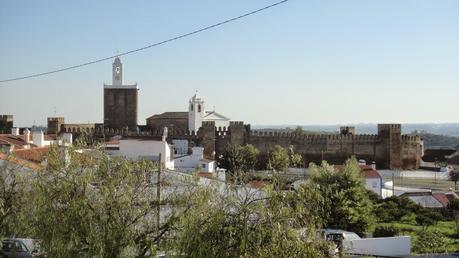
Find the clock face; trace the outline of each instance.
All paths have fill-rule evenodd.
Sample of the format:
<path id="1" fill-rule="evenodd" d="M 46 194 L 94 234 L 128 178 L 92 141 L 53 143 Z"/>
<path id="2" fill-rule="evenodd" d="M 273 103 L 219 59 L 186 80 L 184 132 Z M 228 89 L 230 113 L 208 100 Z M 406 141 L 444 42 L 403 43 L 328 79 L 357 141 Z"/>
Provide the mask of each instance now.
<path id="1" fill-rule="evenodd" d="M 115 70 L 115 71 L 118 75 L 120 72 L 120 67 L 116 67 Z"/>

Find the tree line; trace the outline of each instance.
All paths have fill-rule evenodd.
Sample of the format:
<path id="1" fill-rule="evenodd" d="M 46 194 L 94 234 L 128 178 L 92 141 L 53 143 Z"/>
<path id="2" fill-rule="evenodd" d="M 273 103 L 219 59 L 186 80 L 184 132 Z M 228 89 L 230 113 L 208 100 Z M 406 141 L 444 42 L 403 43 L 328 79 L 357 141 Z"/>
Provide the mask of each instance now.
<path id="1" fill-rule="evenodd" d="M 323 239 L 318 230 L 324 228 L 336 228 L 356 232 L 362 236 L 374 231 L 378 215 L 377 211 L 381 204 L 373 200 L 365 189 L 358 163 L 355 158 L 349 159 L 340 171 L 325 162 L 319 165 L 310 164 L 311 176 L 297 191 L 286 191 L 276 187 L 274 183 L 261 190 L 255 190 L 231 181 L 223 191 L 219 184 L 200 186 L 197 176 L 178 180 L 165 175 L 159 176 L 159 164 L 151 161 L 132 161 L 110 156 L 98 149 L 80 153 L 77 148 L 62 149 L 51 147 L 42 170 L 30 171 L 11 162 L 3 162 L 0 168 L 0 236 L 32 238 L 37 240 L 47 257 L 154 257 L 159 254 L 165 254 L 169 257 L 332 257 L 334 246 Z M 232 160 L 233 172 L 253 169 L 257 152 L 252 146 L 232 147 L 227 150 L 236 153 Z M 281 171 L 288 158 L 290 166 L 292 154 L 288 149 L 275 148 L 271 154 L 276 160 L 271 163 L 272 168 Z M 279 159 L 285 163 L 276 167 Z M 159 186 L 161 198 L 157 197 Z"/>

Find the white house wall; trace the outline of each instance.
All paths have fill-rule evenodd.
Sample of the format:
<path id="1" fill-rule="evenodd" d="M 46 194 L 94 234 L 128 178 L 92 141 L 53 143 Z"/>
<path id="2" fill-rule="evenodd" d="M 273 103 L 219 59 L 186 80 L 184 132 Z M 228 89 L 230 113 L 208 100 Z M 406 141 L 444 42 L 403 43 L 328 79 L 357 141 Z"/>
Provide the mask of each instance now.
<path id="1" fill-rule="evenodd" d="M 129 139 L 125 140 L 119 140 L 119 154 L 124 157 L 130 159 L 135 160 L 142 159 L 157 160 L 161 152 L 161 161 L 165 166 L 166 168 L 173 169 L 175 164 L 171 158 L 171 151 L 169 146 L 167 142 L 147 140 L 132 140 Z"/>

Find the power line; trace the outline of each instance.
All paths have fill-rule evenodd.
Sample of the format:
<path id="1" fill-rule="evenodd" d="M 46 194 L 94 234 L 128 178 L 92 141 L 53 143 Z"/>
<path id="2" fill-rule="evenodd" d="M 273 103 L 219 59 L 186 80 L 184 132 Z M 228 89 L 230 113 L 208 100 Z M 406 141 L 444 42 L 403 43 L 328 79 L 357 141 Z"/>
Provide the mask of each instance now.
<path id="1" fill-rule="evenodd" d="M 246 17 L 268 9 L 284 3 L 290 0 L 283 0 L 256 10 L 252 11 L 236 17 L 211 25 L 188 33 L 184 34 L 159 42 L 148 45 L 143 47 L 128 51 L 120 53 L 119 54 L 103 58 L 80 64 L 49 71 L 47 72 L 40 73 L 19 77 L 2 80 L 0 80 L 0 83 L 2 83 L 20 80 L 36 77 L 38 77 L 46 75 L 65 71 L 82 67 L 112 59 L 118 56 L 122 56 L 145 50 L 154 47 L 162 45 L 173 41 L 193 35 L 223 25 Z"/>

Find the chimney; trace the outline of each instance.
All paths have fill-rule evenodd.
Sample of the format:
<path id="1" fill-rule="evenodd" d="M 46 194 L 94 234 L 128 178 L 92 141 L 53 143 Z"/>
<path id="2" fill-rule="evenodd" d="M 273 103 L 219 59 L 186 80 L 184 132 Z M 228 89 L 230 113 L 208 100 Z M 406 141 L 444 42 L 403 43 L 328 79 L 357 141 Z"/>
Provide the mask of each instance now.
<path id="1" fill-rule="evenodd" d="M 168 132 L 168 128 L 166 127 L 164 127 L 162 139 L 163 142 L 165 142 L 167 138 Z"/>
<path id="2" fill-rule="evenodd" d="M 43 131 L 39 130 L 41 131 L 34 131 L 32 134 L 32 138 L 33 144 L 39 147 L 43 147 L 44 145 L 44 135 Z"/>
<path id="3" fill-rule="evenodd" d="M 376 163 L 374 160 L 371 165 L 372 169 L 375 170 L 376 170 Z"/>
<path id="4" fill-rule="evenodd" d="M 17 136 L 20 135 L 19 132 L 19 128 L 16 127 L 11 129 L 11 133 L 13 136 Z"/>
<path id="5" fill-rule="evenodd" d="M 63 143 L 64 145 L 69 144 L 67 145 L 72 145 L 73 140 L 72 135 L 71 133 L 64 133 L 63 136 Z"/>
<path id="6" fill-rule="evenodd" d="M 30 130 L 27 128 L 26 128 L 23 133 L 24 133 L 24 140 L 26 143 L 30 143 Z"/>

